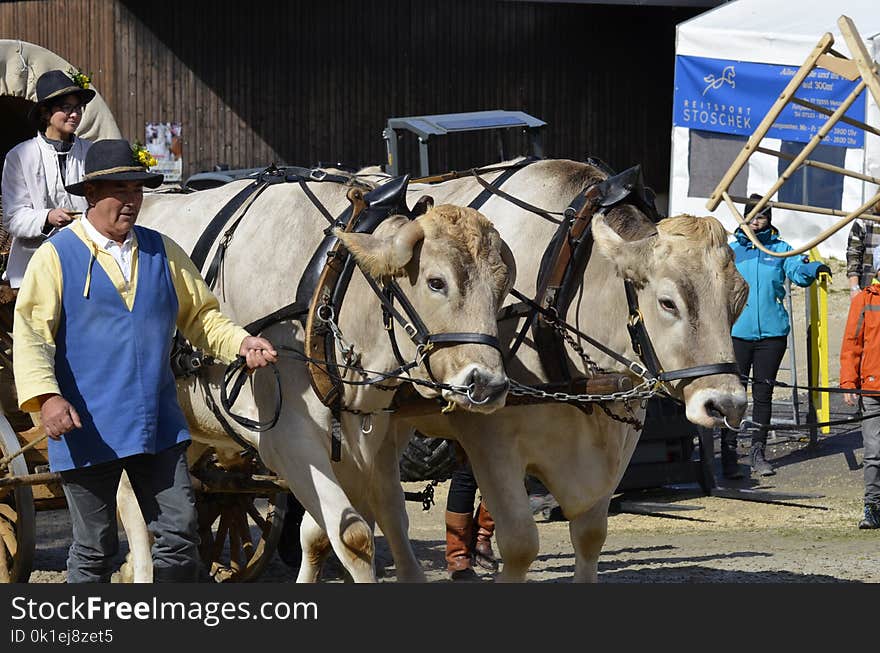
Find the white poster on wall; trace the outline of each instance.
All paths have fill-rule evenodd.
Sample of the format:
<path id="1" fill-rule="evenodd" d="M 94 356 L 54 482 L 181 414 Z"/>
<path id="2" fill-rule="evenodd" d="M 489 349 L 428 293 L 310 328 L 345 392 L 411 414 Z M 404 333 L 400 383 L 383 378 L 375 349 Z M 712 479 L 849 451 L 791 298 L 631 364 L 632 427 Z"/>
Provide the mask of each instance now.
<path id="1" fill-rule="evenodd" d="M 145 133 L 145 146 L 157 161 L 156 165 L 150 170 L 163 174 L 166 182 L 179 182 L 182 177 L 182 154 L 181 123 L 147 123 Z"/>

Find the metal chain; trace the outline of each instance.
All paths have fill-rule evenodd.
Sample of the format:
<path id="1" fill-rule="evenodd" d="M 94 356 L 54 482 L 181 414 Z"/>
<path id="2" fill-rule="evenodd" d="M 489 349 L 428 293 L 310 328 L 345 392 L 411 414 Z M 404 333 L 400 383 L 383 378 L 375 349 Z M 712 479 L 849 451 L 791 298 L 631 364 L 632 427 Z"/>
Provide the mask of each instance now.
<path id="1" fill-rule="evenodd" d="M 590 403 L 598 403 L 610 401 L 621 401 L 626 402 L 650 398 L 659 392 L 659 382 L 653 379 L 645 381 L 629 390 L 616 392 L 608 394 L 572 394 L 561 392 L 547 392 L 534 387 L 525 385 L 511 379 L 509 393 L 518 396 L 527 396 L 561 402 Z"/>
<path id="2" fill-rule="evenodd" d="M 629 403 L 625 402 L 623 405 L 627 415 L 623 416 L 613 413 L 609 407 L 604 403 L 600 403 L 598 404 L 605 414 L 613 420 L 632 425 L 636 430 L 641 431 L 644 423 L 636 418 Z"/>
<path id="3" fill-rule="evenodd" d="M 574 350 L 579 356 L 589 372 L 595 375 L 606 371 L 601 369 L 596 362 L 592 360 L 588 354 L 584 350 L 580 343 L 570 334 L 560 322 L 557 317 L 547 320 L 561 336 Z"/>

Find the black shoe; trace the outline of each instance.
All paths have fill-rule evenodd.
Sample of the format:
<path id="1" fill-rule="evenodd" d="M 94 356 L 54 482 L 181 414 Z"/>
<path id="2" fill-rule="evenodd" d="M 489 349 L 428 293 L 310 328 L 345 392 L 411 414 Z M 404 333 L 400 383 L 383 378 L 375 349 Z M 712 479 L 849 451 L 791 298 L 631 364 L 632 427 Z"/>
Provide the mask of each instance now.
<path id="1" fill-rule="evenodd" d="M 753 444 L 750 451 L 750 462 L 752 473 L 762 476 L 771 476 L 776 474 L 773 467 L 766 459 L 764 453 L 764 446 L 760 444 Z"/>
<path id="2" fill-rule="evenodd" d="M 464 569 L 449 572 L 449 577 L 452 582 L 473 582 L 481 580 L 479 576 L 472 568 L 469 567 Z"/>
<path id="3" fill-rule="evenodd" d="M 859 529 L 876 529 L 880 528 L 880 504 L 865 504 L 864 509 L 864 517 L 858 524 Z"/>
<path id="4" fill-rule="evenodd" d="M 728 479 L 742 479 L 744 474 L 737 461 L 736 454 L 732 452 L 728 455 L 725 455 L 722 451 L 722 475 Z"/>

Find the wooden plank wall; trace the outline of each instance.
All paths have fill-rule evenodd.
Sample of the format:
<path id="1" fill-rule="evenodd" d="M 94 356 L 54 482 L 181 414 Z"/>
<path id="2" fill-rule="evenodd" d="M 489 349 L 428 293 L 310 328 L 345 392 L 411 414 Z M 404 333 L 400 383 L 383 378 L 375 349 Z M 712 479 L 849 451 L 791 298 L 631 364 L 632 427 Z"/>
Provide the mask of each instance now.
<path id="1" fill-rule="evenodd" d="M 62 2 L 38 0 L 20 2 L 0 2 L 0 39 L 18 39 L 39 45 L 52 51 L 83 71 L 93 73 L 96 86 L 109 103 L 115 96 L 116 90 L 112 73 L 114 68 L 115 44 L 112 35 L 115 29 L 114 4 L 105 0 L 66 0 Z"/>
<path id="2" fill-rule="evenodd" d="M 619 169 L 641 162 L 648 183 L 663 191 L 668 183 L 675 24 L 699 13 L 700 9 L 465 0 L 398 0 L 295 2 L 220 0 L 118 0 L 112 4 L 98 0 L 0 3 L 1 32 L 18 34 L 96 72 L 97 82 L 126 137 L 143 139 L 145 121 L 183 122 L 185 175 L 223 161 L 233 167 L 251 167 L 276 162 L 309 165 L 320 160 L 370 164 L 386 159 L 381 132 L 388 117 L 492 109 L 521 109 L 549 122 L 544 146 L 547 156 L 579 158 L 596 155 Z M 493 160 L 496 150 L 491 139 L 460 137 L 437 149 L 436 168 L 460 168 Z M 67 31 L 47 27 L 48 16 L 63 7 Z M 79 24 L 93 37 L 82 42 L 71 36 Z M 413 157 L 415 144 L 411 140 L 405 153 Z"/>

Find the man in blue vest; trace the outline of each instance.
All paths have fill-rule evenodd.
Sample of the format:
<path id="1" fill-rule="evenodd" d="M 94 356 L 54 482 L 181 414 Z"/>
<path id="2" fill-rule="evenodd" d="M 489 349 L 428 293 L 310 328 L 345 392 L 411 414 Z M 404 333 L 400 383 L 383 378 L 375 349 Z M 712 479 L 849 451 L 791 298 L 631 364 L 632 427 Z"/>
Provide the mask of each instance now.
<path id="1" fill-rule="evenodd" d="M 26 270 L 14 315 L 14 371 L 21 410 L 39 411 L 49 442 L 50 469 L 61 474 L 74 530 L 68 560 L 68 582 L 109 582 L 112 560 L 117 552 L 116 493 L 122 471 L 126 471 L 154 540 L 153 555 L 155 582 L 194 582 L 198 575 L 198 537 L 195 505 L 185 454 L 191 436 L 176 396 L 176 386 L 169 361 L 172 338 L 176 327 L 195 345 L 226 361 L 244 355 L 251 370 L 275 362 L 278 356 L 269 340 L 252 336 L 226 318 L 192 262 L 175 242 L 156 231 L 135 225 L 143 198 L 143 185 L 154 189 L 164 178 L 145 167 L 146 156 L 123 140 L 96 141 L 86 156 L 83 181 L 66 187 L 70 193 L 87 197 L 86 215 L 55 235 L 36 251 Z"/>

